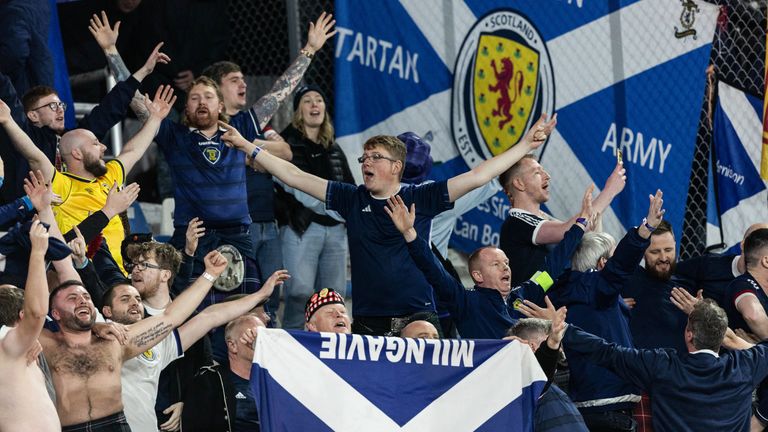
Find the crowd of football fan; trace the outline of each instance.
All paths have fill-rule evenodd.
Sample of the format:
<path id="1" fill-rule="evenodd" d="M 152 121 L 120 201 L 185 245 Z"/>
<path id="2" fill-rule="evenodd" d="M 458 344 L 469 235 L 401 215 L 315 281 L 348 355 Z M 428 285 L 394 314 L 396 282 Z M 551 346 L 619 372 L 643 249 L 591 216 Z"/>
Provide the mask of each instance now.
<path id="1" fill-rule="evenodd" d="M 530 346 L 549 380 L 535 410 L 536 431 L 762 430 L 768 422 L 768 354 L 760 342 L 768 338 L 768 222 L 746 227 L 740 255 L 708 255 L 677 262 L 674 230 L 664 218 L 662 191 L 649 191 L 649 207 L 619 241 L 601 229 L 601 216 L 624 187 L 627 175 L 620 158 L 598 195 L 586 184 L 579 212 L 565 222 L 546 215 L 540 207 L 550 198 L 550 176 L 530 153 L 545 142 L 556 126 L 557 116 L 539 118 L 515 146 L 460 175 L 443 181 L 427 181 L 432 165 L 429 144 L 411 132 L 369 137 L 360 147 L 361 185 L 356 185 L 345 154 L 336 143 L 323 89 L 315 85 L 299 85 L 313 58 L 335 33 L 333 17 L 324 13 L 309 27 L 306 45 L 269 92 L 247 107 L 245 78 L 238 65 L 219 59 L 197 72 L 181 64 L 172 81 L 143 96 L 142 83 L 160 65 L 173 64 L 175 55 L 156 40 L 142 66 L 130 74 L 116 46 L 121 24 L 95 12 L 87 26 L 119 82 L 73 130 L 64 128 L 66 107 L 52 85 L 42 29 L 44 2 L 9 1 L 0 4 L 0 16 L 10 24 L 0 31 L 0 178 L 2 182 L 0 308 L 0 430 L 92 431 L 259 430 L 258 412 L 249 382 L 258 326 L 414 338 L 513 339 Z M 126 212 L 138 197 L 140 186 L 125 179 L 154 141 L 169 169 L 175 206 L 173 236 L 165 243 L 131 231 Z M 466 288 L 447 256 L 449 239 L 457 218 L 501 190 L 508 196 L 511 209 L 501 228 L 500 245 L 480 248 L 468 257 L 468 272 L 475 286 Z M 103 136 L 128 115 L 129 108 L 143 125 L 106 163 Z M 267 126 L 280 104 L 292 100 L 294 113 L 290 126 L 278 133 Z M 346 304 L 348 256 L 351 264 L 352 312 Z M 141 2 L 117 1 L 118 13 L 129 13 Z M 178 122 L 167 118 L 176 104 L 181 109 Z"/>

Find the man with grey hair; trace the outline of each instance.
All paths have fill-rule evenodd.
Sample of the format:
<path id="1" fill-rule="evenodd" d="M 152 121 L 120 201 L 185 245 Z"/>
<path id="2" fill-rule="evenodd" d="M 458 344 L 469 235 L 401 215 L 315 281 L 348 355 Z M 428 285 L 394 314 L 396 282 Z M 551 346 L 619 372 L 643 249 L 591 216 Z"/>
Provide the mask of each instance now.
<path id="1" fill-rule="evenodd" d="M 588 430 L 580 413 L 565 393 L 552 382 L 542 393 L 537 403 L 534 418 L 534 429 L 538 432 L 587 432 Z M 535 318 L 522 318 L 508 331 L 506 339 L 513 337 L 526 342 L 534 352 L 540 365 L 551 382 L 557 367 L 562 335 L 559 331 L 552 332 L 553 321 L 549 319 Z M 549 311 L 554 311 L 554 307 L 550 307 Z M 562 326 L 563 319 L 561 316 L 560 321 Z M 552 317 L 557 321 L 557 317 Z"/>
<path id="2" fill-rule="evenodd" d="M 621 346 L 633 347 L 629 326 L 629 310 L 619 294 L 639 263 L 648 244 L 652 229 L 660 223 L 664 214 L 662 192 L 659 190 L 651 197 L 647 215 L 638 228 L 630 229 L 612 253 L 613 243 L 609 235 L 587 234 L 572 257 L 573 270 L 563 275 L 549 293 L 556 307 L 568 306 L 570 322 Z M 634 384 L 615 375 L 607 369 L 596 365 L 580 352 L 572 352 L 566 345 L 565 350 L 571 369 L 569 387 L 570 397 L 581 412 L 587 425 L 592 429 L 631 430 L 636 426 L 631 414 L 634 403 L 640 401 L 640 391 Z"/>
<path id="3" fill-rule="evenodd" d="M 697 302 L 690 314 L 684 333 L 688 353 L 680 353 L 673 349 L 639 350 L 617 345 L 583 331 L 575 326 L 569 326 L 565 331 L 563 343 L 569 352 L 578 353 L 590 361 L 610 370 L 620 377 L 649 393 L 652 405 L 654 430 L 698 430 L 749 431 L 753 390 L 768 374 L 768 347 L 760 344 L 748 349 L 718 352 L 723 342 L 728 324 L 726 313 L 710 299 Z"/>

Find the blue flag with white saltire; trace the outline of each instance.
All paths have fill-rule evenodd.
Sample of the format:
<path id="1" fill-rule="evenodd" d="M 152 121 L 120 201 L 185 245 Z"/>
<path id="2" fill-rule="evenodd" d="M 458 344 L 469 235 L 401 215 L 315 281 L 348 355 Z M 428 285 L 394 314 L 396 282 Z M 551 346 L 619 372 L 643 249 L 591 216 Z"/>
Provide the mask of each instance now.
<path id="1" fill-rule="evenodd" d="M 530 348 L 517 342 L 482 340 L 433 340 L 320 333 L 259 328 L 250 382 L 257 402 L 262 431 L 284 431 L 532 431 L 534 406 L 546 380 Z"/>
<path id="2" fill-rule="evenodd" d="M 768 191 L 764 182 L 760 176 L 760 169 L 762 138 L 762 105 L 763 101 L 723 82 L 719 82 L 713 122 L 713 166 L 715 178 L 716 203 L 715 212 L 719 217 L 714 220 L 708 219 L 708 245 L 722 244 L 726 252 L 740 253 L 740 243 L 747 227 L 755 223 L 768 221 Z M 714 201 L 709 201 L 708 205 L 715 205 Z"/>
<path id="3" fill-rule="evenodd" d="M 548 211 L 564 221 L 580 211 L 580 198 L 591 182 L 600 189 L 616 163 L 616 149 L 622 149 L 629 184 L 603 215 L 604 228 L 618 237 L 626 227 L 638 225 L 648 206 L 648 196 L 658 188 L 664 189 L 666 216 L 680 239 L 699 116 L 703 104 L 706 73 L 719 7 L 700 0 L 394 0 L 370 1 L 336 0 L 337 35 L 335 39 L 335 124 L 339 143 L 353 164 L 367 138 L 379 134 L 395 135 L 413 130 L 430 142 L 436 162 L 431 179 L 452 177 L 513 146 L 542 113 L 559 113 L 557 130 L 539 152 L 543 166 L 552 174 Z M 457 221 L 451 245 L 468 252 L 482 245 L 498 244 L 498 231 L 509 210 L 509 203 L 502 192 Z"/>

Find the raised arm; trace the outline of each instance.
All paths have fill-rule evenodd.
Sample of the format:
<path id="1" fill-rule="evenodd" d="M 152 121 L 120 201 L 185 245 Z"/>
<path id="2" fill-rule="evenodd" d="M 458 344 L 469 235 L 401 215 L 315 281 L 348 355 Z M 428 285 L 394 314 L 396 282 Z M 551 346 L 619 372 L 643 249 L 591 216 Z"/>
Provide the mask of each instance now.
<path id="1" fill-rule="evenodd" d="M 618 161 L 614 169 L 607 179 L 604 187 L 598 196 L 594 201 L 594 208 L 596 212 L 602 214 L 606 208 L 610 205 L 612 201 L 624 188 L 626 184 L 626 170 L 624 169 L 622 161 Z"/>
<path id="2" fill-rule="evenodd" d="M 234 301 L 215 304 L 207 307 L 197 315 L 181 326 L 178 331 L 181 342 L 182 350 L 185 350 L 201 338 L 212 329 L 223 325 L 238 317 L 247 313 L 271 295 L 276 285 L 280 285 L 290 277 L 286 270 L 278 270 L 272 274 L 262 286 L 260 290 L 247 296 Z"/>
<path id="3" fill-rule="evenodd" d="M 38 221 L 34 221 L 31 226 L 29 234 L 31 245 L 31 249 L 27 279 L 25 288 L 23 314 L 15 327 L 2 342 L 3 351 L 11 357 L 16 358 L 25 356 L 26 352 L 35 345 L 42 330 L 46 315 L 48 311 L 48 288 L 45 270 L 45 254 L 47 250 L 49 237 L 47 229 Z"/>
<path id="4" fill-rule="evenodd" d="M 127 336 L 129 341 L 123 348 L 123 359 L 132 358 L 157 344 L 171 332 L 174 328 L 178 327 L 192 314 L 211 288 L 213 283 L 225 269 L 228 263 L 226 258 L 215 250 L 207 254 L 204 259 L 205 265 L 205 272 L 167 307 L 163 313 L 142 320 L 131 326 Z"/>
<path id="5" fill-rule="evenodd" d="M 97 42 L 104 52 L 111 72 L 117 81 L 126 81 L 131 75 L 122 59 L 116 47 L 116 43 L 119 33 L 120 21 L 116 22 L 112 28 L 105 12 L 101 10 L 101 16 L 94 14 L 90 21 L 89 30 Z M 144 66 L 135 72 L 133 76 L 137 81 L 141 82 L 151 73 L 158 62 L 162 63 L 166 63 L 170 62 L 170 58 L 165 54 L 159 51 L 163 43 L 159 43 L 155 48 L 148 58 Z M 146 121 L 149 117 L 149 113 L 144 104 L 144 96 L 137 90 L 130 104 L 131 109 L 142 122 Z"/>
<path id="6" fill-rule="evenodd" d="M 662 190 L 657 190 L 656 195 L 649 195 L 649 208 L 646 218 L 647 224 L 642 224 L 636 229 L 630 229 L 617 246 L 612 257 L 608 259 L 604 268 L 600 272 L 600 276 L 609 284 L 599 284 L 602 294 L 613 295 L 620 293 L 626 282 L 633 274 L 637 265 L 639 264 L 648 245 L 651 232 L 646 225 L 657 226 L 661 221 L 665 212 L 663 208 Z"/>
<path id="7" fill-rule="evenodd" d="M 756 296 L 751 294 L 749 295 L 742 295 L 736 304 L 736 308 L 748 325 L 750 330 L 762 340 L 768 340 L 768 316 L 765 310 Z"/>
<path id="8" fill-rule="evenodd" d="M 407 244 L 408 250 L 415 264 L 423 274 L 432 287 L 438 299 L 448 305 L 449 310 L 455 319 L 461 320 L 468 310 L 466 306 L 467 292 L 458 280 L 449 274 L 435 256 L 426 240 L 418 237 L 414 224 L 416 211 L 414 203 L 408 210 L 399 194 L 389 198 L 384 209 L 403 236 Z"/>
<path id="9" fill-rule="evenodd" d="M 238 131 L 227 123 L 219 121 L 219 126 L 228 130 L 220 138 L 229 146 L 237 149 L 252 157 L 265 169 L 271 174 L 290 187 L 300 190 L 312 196 L 321 201 L 325 202 L 328 181 L 317 176 L 304 172 L 292 164 L 271 154 L 267 151 L 262 151 L 261 146 L 267 141 L 255 140 L 251 142 L 243 138 Z"/>
<path id="10" fill-rule="evenodd" d="M 335 23 L 332 15 L 323 12 L 314 24 L 310 22 L 308 33 L 307 43 L 301 51 L 299 55 L 284 73 L 273 85 L 269 92 L 260 98 L 252 107 L 258 119 L 260 128 L 265 127 L 279 107 L 280 103 L 292 93 L 308 68 L 316 52 L 320 50 L 329 38 L 335 35 L 336 31 L 333 27 Z"/>
<path id="11" fill-rule="evenodd" d="M 6 132 L 17 151 L 29 162 L 30 166 L 33 170 L 41 170 L 47 183 L 52 180 L 55 170 L 54 166 L 46 156 L 34 143 L 31 139 L 12 118 L 10 108 L 4 101 L 0 100 L 0 124 Z"/>
<path id="12" fill-rule="evenodd" d="M 545 113 L 541 117 L 518 143 L 503 153 L 486 160 L 466 173 L 461 174 L 448 180 L 449 199 L 452 203 L 470 191 L 488 183 L 514 164 L 524 156 L 544 143 L 555 127 L 557 122 L 556 114 L 548 121 Z"/>
<path id="13" fill-rule="evenodd" d="M 598 365 L 608 368 L 618 376 L 643 389 L 647 389 L 659 370 L 669 367 L 668 363 L 664 361 L 668 355 L 663 351 L 640 350 L 623 347 L 608 342 L 594 335 L 583 331 L 577 327 L 569 325 L 565 331 L 562 343 L 568 349 L 588 356 L 589 360 Z"/>
<path id="14" fill-rule="evenodd" d="M 150 101 L 147 95 L 145 102 L 145 106 L 151 115 L 142 128 L 124 147 L 118 158 L 122 164 L 126 174 L 130 172 L 133 167 L 142 157 L 154 138 L 159 128 L 162 121 L 168 114 L 176 99 L 171 86 L 159 86 L 155 95 L 154 100 Z"/>

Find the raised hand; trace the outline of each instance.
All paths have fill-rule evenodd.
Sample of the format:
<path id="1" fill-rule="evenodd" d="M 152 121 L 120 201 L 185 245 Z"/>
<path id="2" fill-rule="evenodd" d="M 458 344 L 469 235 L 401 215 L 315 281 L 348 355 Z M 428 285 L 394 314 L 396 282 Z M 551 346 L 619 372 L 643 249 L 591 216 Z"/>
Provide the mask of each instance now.
<path id="1" fill-rule="evenodd" d="M 119 28 L 122 23 L 118 20 L 112 28 L 110 25 L 109 20 L 104 10 L 101 10 L 101 17 L 95 14 L 94 14 L 90 20 L 89 30 L 101 48 L 105 51 L 115 48 L 119 33 Z"/>
<path id="2" fill-rule="evenodd" d="M 29 172 L 29 178 L 25 178 L 23 188 L 36 210 L 40 212 L 51 206 L 52 199 L 52 190 L 46 185 L 44 176 L 40 170 Z"/>
<path id="3" fill-rule="evenodd" d="M 399 195 L 391 196 L 387 201 L 387 206 L 383 208 L 390 217 L 398 230 L 405 236 L 413 228 L 415 220 L 415 204 L 411 204 L 410 211 L 405 205 L 402 199 Z"/>
<path id="4" fill-rule="evenodd" d="M 649 207 L 648 214 L 646 218 L 646 222 L 653 227 L 657 227 L 663 218 L 665 211 L 662 207 L 663 205 L 663 193 L 660 189 L 656 191 L 655 195 L 649 195 L 650 202 Z"/>
<path id="5" fill-rule="evenodd" d="M 544 143 L 551 134 L 557 123 L 557 114 L 553 115 L 549 121 L 547 114 L 542 114 L 539 119 L 527 132 L 523 139 L 531 144 L 531 149 L 535 149 Z"/>
<path id="6" fill-rule="evenodd" d="M 587 221 L 585 229 L 593 229 L 595 225 L 595 220 L 597 216 L 592 207 L 594 186 L 593 184 L 587 188 L 583 197 L 581 210 L 578 218 L 583 218 Z"/>
<path id="7" fill-rule="evenodd" d="M 321 49 L 327 40 L 336 34 L 337 30 L 333 28 L 335 24 L 332 14 L 328 14 L 324 11 L 314 24 L 310 21 L 308 33 L 307 43 L 304 49 L 309 50 L 312 54 Z"/>
<path id="8" fill-rule="evenodd" d="M 186 238 L 184 251 L 186 255 L 194 257 L 198 244 L 199 239 L 205 235 L 205 227 L 202 226 L 204 222 L 197 217 L 195 217 L 189 221 L 185 235 Z"/>
<path id="9" fill-rule="evenodd" d="M 626 170 L 623 166 L 623 162 L 618 161 L 614 169 L 611 174 L 606 181 L 603 191 L 611 194 L 611 196 L 615 196 L 619 194 L 624 188 L 626 184 Z"/>
<path id="10" fill-rule="evenodd" d="M 139 183 L 133 183 L 118 190 L 117 183 L 114 181 L 109 193 L 105 205 L 102 209 L 102 212 L 110 219 L 116 215 L 126 211 L 133 203 L 137 199 L 140 189 Z"/>
<path id="11" fill-rule="evenodd" d="M 557 313 L 557 311 L 553 305 L 549 300 L 548 297 L 545 297 L 546 307 L 543 308 L 528 300 L 524 300 L 515 306 L 515 308 L 528 318 L 538 318 L 552 321 Z"/>
<path id="12" fill-rule="evenodd" d="M 699 290 L 696 297 L 692 296 L 687 290 L 678 287 L 674 287 L 671 292 L 670 301 L 679 309 L 688 315 L 692 312 L 696 304 L 703 299 L 702 290 Z"/>
<path id="13" fill-rule="evenodd" d="M 163 46 L 164 42 L 159 42 L 150 54 L 145 63 L 140 70 L 135 73 L 139 76 L 135 77 L 140 81 L 147 76 L 152 73 L 157 63 L 167 64 L 171 61 L 170 57 L 166 53 L 160 52 L 160 48 Z"/>
<path id="14" fill-rule="evenodd" d="M 168 85 L 158 87 L 154 99 L 150 101 L 149 96 L 145 94 L 145 105 L 150 114 L 150 117 L 160 120 L 164 119 L 170 111 L 177 98 L 174 94 L 173 87 Z"/>
<path id="15" fill-rule="evenodd" d="M 221 275 L 227 267 L 228 261 L 222 254 L 215 250 L 213 250 L 207 254 L 204 258 L 205 267 L 205 271 L 215 277 L 217 277 Z"/>
<path id="16" fill-rule="evenodd" d="M 262 286 L 258 292 L 264 294 L 267 298 L 271 295 L 274 290 L 275 286 L 281 285 L 291 277 L 287 270 L 277 270 L 272 274 Z"/>
<path id="17" fill-rule="evenodd" d="M 567 326 L 565 319 L 567 314 L 567 310 L 565 306 L 559 308 L 553 316 L 551 322 L 551 329 L 547 341 L 548 346 L 552 349 L 557 349 L 559 348 Z M 553 305 L 546 296 L 545 298 L 548 307 Z"/>
<path id="18" fill-rule="evenodd" d="M 84 238 L 82 234 L 76 225 L 73 229 L 76 235 L 76 237 L 68 243 L 68 245 L 72 251 L 72 258 L 75 265 L 79 268 L 83 267 L 86 260 L 87 249 L 87 245 Z"/>
<path id="19" fill-rule="evenodd" d="M 36 254 L 43 255 L 47 252 L 49 243 L 49 236 L 48 229 L 37 219 L 32 224 L 30 228 L 29 234 L 31 245 L 31 254 L 35 255 Z"/>

